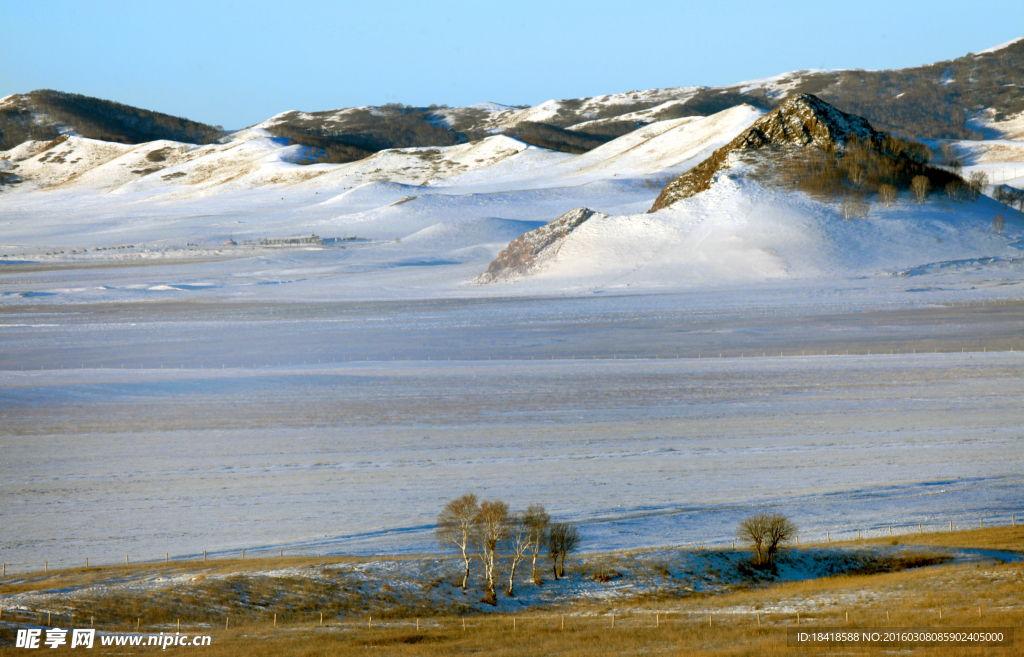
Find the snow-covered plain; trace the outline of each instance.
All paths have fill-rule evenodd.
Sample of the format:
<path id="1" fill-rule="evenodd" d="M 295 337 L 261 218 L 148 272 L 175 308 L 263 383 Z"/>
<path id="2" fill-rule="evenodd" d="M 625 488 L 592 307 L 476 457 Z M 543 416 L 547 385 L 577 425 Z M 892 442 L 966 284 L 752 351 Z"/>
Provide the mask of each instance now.
<path id="1" fill-rule="evenodd" d="M 466 490 L 519 505 L 541 501 L 558 518 L 581 522 L 585 550 L 728 543 L 737 520 L 756 508 L 781 509 L 796 519 L 806 540 L 884 530 L 916 531 L 918 522 L 932 527 L 1006 523 L 1024 498 L 1021 398 L 1024 393 L 1024 353 L 1002 353 L 674 359 L 357 362 L 256 368 L 47 370 L 3 373 L 4 560 L 25 569 L 46 558 L 51 564 L 115 561 L 128 552 L 138 560 L 163 556 L 288 550 L 360 554 L 433 552 L 432 521 L 445 501 Z"/>
<path id="2" fill-rule="evenodd" d="M 726 542 L 738 518 L 758 507 L 785 510 L 809 536 L 949 522 L 1006 521 L 1023 500 L 1021 305 L 1024 289 L 1024 223 L 1020 214 L 987 198 L 956 204 L 936 194 L 921 206 L 903 195 L 892 208 L 873 205 L 868 218 L 846 221 L 838 207 L 723 173 L 711 190 L 659 213 L 645 214 L 664 184 L 751 125 L 759 112 L 742 106 L 716 115 L 655 123 L 581 156 L 550 152 L 502 136 L 448 149 L 403 149 L 344 165 L 306 164 L 312 154 L 251 129 L 222 144 L 201 147 L 167 142 L 124 147 L 73 137 L 45 152 L 8 152 L 24 182 L 0 192 L 0 554 L 12 567 L 139 559 L 254 549 L 366 554 L 433 552 L 432 522 L 444 501 L 468 489 L 521 506 L 534 501 L 581 524 L 587 550 Z M 535 276 L 482 286 L 474 279 L 510 240 L 581 205 L 608 215 L 578 228 Z M 995 145 L 966 164 L 1006 174 L 1020 151 L 1014 143 Z M 263 246 L 246 242 L 308 234 L 355 240 L 300 247 Z M 1007 219 L 1001 234 L 992 227 L 997 212 Z"/>

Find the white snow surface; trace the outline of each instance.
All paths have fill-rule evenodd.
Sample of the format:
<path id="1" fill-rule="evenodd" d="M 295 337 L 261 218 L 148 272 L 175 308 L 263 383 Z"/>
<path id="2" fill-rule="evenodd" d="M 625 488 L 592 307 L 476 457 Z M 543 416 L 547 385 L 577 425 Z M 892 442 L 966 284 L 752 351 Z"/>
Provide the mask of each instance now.
<path id="1" fill-rule="evenodd" d="M 993 53 L 1008 47 L 1017 43 L 1024 39 L 1024 36 L 1015 38 L 1003 43 L 984 50 L 978 52 L 979 55 L 984 54 Z"/>
<path id="2" fill-rule="evenodd" d="M 845 220 L 836 204 L 770 188 L 727 169 L 707 191 L 654 214 L 646 213 L 665 183 L 735 137 L 760 116 L 754 108 L 737 107 L 712 116 L 656 122 L 580 156 L 546 151 L 503 136 L 446 148 L 394 149 L 348 165 L 302 164 L 312 153 L 250 128 L 219 144 L 110 144 L 74 136 L 42 153 L 31 144 L 0 155 L 22 182 L 0 188 L 0 410 L 4 414 L 0 490 L 4 502 L 0 553 L 18 565 L 137 553 L 143 558 L 245 547 L 363 553 L 430 551 L 436 510 L 454 494 L 470 488 L 489 498 L 515 491 L 582 525 L 593 549 L 721 542 L 750 508 L 800 508 L 808 532 L 882 523 L 932 522 L 1008 513 L 1021 498 L 1020 334 L 1013 326 L 1000 339 L 1018 352 L 972 356 L 987 343 L 967 340 L 974 326 L 929 325 L 926 334 L 953 329 L 968 342 L 965 354 L 912 354 L 914 331 L 885 323 L 825 330 L 841 346 L 863 334 L 901 346 L 890 360 L 854 355 L 843 361 L 753 360 L 742 352 L 757 322 L 816 313 L 852 314 L 980 302 L 1013 302 L 1024 297 L 1024 216 L 989 199 L 954 204 L 939 193 L 918 205 L 904 193 L 891 208 L 873 202 L 867 219 Z M 481 286 L 473 281 L 512 239 L 582 205 L 602 214 L 571 233 L 534 276 Z M 972 166 L 1010 172 L 1021 142 L 965 144 Z M 874 390 L 890 370 L 924 377 L 923 389 L 896 380 L 897 398 Z M 260 246 L 253 241 L 316 233 L 329 243 L 294 247 Z M 682 352 L 692 359 L 675 369 L 658 359 L 633 365 L 615 357 L 638 352 L 662 357 Z M 720 369 L 705 357 L 726 345 L 740 352 Z M 685 394 L 657 393 L 665 382 L 706 382 Z M 713 329 L 677 327 L 705 314 L 720 322 Z M 788 357 L 814 336 L 786 336 Z M 865 387 L 824 397 L 854 378 Z M 1007 219 L 1001 234 L 991 224 L 997 212 Z M 616 327 L 608 337 L 590 337 L 603 326 Z M 781 380 L 787 387 L 751 394 Z M 532 110 L 557 112 L 556 101 Z"/>

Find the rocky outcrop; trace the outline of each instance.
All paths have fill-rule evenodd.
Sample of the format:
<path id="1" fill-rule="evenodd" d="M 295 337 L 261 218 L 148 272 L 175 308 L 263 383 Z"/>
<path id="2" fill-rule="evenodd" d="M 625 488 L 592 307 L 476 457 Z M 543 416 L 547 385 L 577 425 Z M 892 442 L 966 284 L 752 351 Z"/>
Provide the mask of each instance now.
<path id="1" fill-rule="evenodd" d="M 477 282 L 482 284 L 511 279 L 528 273 L 536 268 L 542 260 L 553 255 L 567 236 L 582 224 L 595 216 L 605 216 L 582 206 L 568 212 L 546 225 L 524 234 L 509 244 L 489 266 L 487 271 L 477 277 Z"/>
<path id="2" fill-rule="evenodd" d="M 717 150 L 706 160 L 669 183 L 661 193 L 651 208 L 651 213 L 710 188 L 716 173 L 724 167 L 731 155 L 758 150 L 770 146 L 785 148 L 802 148 L 811 146 L 821 148 L 841 148 L 851 138 L 880 145 L 882 134 L 874 130 L 866 119 L 840 111 L 813 95 L 800 94 L 785 101 L 776 109 L 760 118 L 749 128 L 728 144 Z"/>

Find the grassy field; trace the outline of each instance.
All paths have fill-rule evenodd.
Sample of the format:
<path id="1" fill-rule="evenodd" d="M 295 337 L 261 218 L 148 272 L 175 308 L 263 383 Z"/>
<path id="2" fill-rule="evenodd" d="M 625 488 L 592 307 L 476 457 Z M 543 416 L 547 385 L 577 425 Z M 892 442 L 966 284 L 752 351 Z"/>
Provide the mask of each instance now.
<path id="1" fill-rule="evenodd" d="M 741 590 L 725 594 L 676 597 L 654 595 L 611 603 L 587 602 L 517 614 L 465 615 L 432 610 L 396 609 L 383 618 L 353 617 L 321 623 L 317 611 L 330 601 L 321 591 L 312 592 L 305 602 L 300 590 L 288 604 L 292 612 L 274 619 L 271 613 L 234 617 L 226 628 L 200 613 L 204 606 L 225 602 L 207 590 L 207 597 L 178 602 L 196 606 L 195 618 L 182 618 L 182 632 L 213 635 L 211 647 L 167 648 L 165 654 L 244 655 L 518 655 L 618 655 L 623 654 L 800 655 L 814 650 L 787 645 L 787 629 L 825 627 L 834 629 L 930 627 L 1013 628 L 1017 635 L 1015 648 L 915 648 L 914 655 L 1021 655 L 1024 636 L 1024 563 L 944 565 L 879 574 L 836 577 Z M 99 595 L 88 605 L 98 627 L 115 631 L 135 631 L 134 617 L 143 617 L 141 632 L 175 631 L 175 622 L 166 600 L 144 593 L 123 592 L 101 604 Z M 1 586 L 0 594 L 86 585 L 103 587 L 143 573 L 159 576 L 191 574 L 202 578 L 202 563 L 163 566 L 145 565 L 48 573 Z M 980 530 L 901 536 L 900 543 L 1024 552 L 1024 528 L 1003 527 Z M 207 563 L 210 573 L 227 574 L 298 564 L 299 558 Z M 100 654 L 140 654 L 160 648 L 96 648 Z M 25 654 L 4 637 L 0 655 Z M 225 589 L 218 595 L 238 595 L 237 589 Z M 864 653 L 865 648 L 843 648 L 844 652 Z M 261 592 L 252 589 L 243 594 L 258 597 Z M 888 537 L 862 543 L 889 542 Z"/>

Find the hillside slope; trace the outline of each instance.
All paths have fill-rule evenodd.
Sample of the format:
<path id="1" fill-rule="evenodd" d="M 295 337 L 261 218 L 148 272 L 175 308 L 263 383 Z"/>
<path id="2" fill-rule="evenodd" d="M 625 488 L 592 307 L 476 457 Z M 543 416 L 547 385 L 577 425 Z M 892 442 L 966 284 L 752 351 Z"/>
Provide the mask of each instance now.
<path id="1" fill-rule="evenodd" d="M 358 160 L 384 149 L 451 146 L 502 132 L 531 145 L 580 154 L 648 124 L 688 117 L 710 115 L 745 104 L 767 112 L 791 94 L 812 93 L 841 110 L 866 117 L 878 129 L 920 139 L 1022 139 L 1024 133 L 1024 44 L 1024 38 L 947 61 L 898 70 L 797 71 L 718 87 L 687 86 L 624 92 L 584 98 L 550 100 L 533 107 L 484 103 L 454 108 L 441 105 L 414 107 L 395 103 L 312 112 L 286 111 L 251 127 L 312 149 L 308 162 L 344 163 Z M 209 144 L 224 134 L 221 128 L 96 98 L 47 90 L 41 90 L 0 99 L 0 150 L 9 150 L 26 141 L 47 142 L 65 133 L 107 141 L 136 144 L 155 139 Z"/>
<path id="2" fill-rule="evenodd" d="M 223 129 L 182 118 L 106 100 L 71 93 L 49 90 L 38 90 L 23 94 L 10 95 L 0 100 L 0 151 L 11 149 L 27 141 L 50 141 L 64 134 L 72 134 L 87 138 L 125 144 L 136 144 L 158 140 L 184 141 L 201 144 L 210 143 L 223 136 Z"/>
<path id="3" fill-rule="evenodd" d="M 993 225 L 993 217 L 1001 212 L 1020 220 L 1019 213 L 969 191 L 954 173 L 925 165 L 914 157 L 914 146 L 873 129 L 865 119 L 841 112 L 812 95 L 793 96 L 666 186 L 647 215 L 605 216 L 582 208 L 514 240 L 478 279 L 479 283 L 520 282 L 524 285 L 582 290 L 624 287 L 668 287 L 827 276 L 892 276 L 920 270 L 952 272 L 984 261 L 1012 270 L 1024 262 L 1019 220 L 1007 232 Z M 922 196 L 908 191 L 910 177 L 930 178 L 938 193 Z M 894 197 L 883 204 L 868 193 L 888 184 Z M 946 183 L 963 192 L 956 195 L 944 193 Z M 857 212 L 849 212 L 851 199 L 856 202 Z"/>

